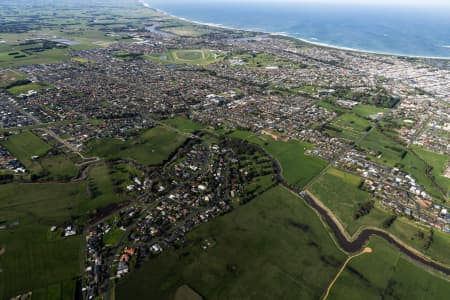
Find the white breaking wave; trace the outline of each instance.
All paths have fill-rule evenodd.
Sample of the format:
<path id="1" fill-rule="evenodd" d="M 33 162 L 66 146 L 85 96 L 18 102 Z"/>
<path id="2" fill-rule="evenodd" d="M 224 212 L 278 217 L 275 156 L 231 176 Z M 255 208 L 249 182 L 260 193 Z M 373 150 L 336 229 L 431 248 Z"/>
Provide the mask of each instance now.
<path id="1" fill-rule="evenodd" d="M 313 37 L 308 39 L 293 35 L 285 32 L 280 32 L 276 33 L 263 30 L 259 32 L 270 35 L 288 36 L 287 37 L 295 38 L 306 43 L 318 46 L 334 49 L 364 53 L 392 56 L 404 56 L 416 58 L 424 58 L 439 59 L 450 60 L 449 57 L 428 56 L 414 55 L 407 55 L 399 53 L 380 52 L 341 46 L 334 45 L 322 42 L 318 39 Z M 155 8 L 150 6 L 149 4 L 142 0 L 139 0 L 140 3 L 147 8 L 152 9 L 166 15 L 196 24 L 234 30 L 253 31 L 250 29 L 245 29 L 221 25 L 223 24 L 218 24 L 202 22 L 197 21 L 177 16 Z M 450 45 L 444 45 L 445 48 L 450 48 Z"/>

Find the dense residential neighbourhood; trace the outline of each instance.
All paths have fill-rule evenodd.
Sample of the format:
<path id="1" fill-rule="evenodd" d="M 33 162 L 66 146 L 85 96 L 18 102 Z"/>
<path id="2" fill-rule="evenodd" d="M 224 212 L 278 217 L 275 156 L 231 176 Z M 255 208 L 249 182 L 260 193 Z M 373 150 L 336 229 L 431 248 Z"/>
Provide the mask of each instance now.
<path id="1" fill-rule="evenodd" d="M 72 271 L 66 273 L 56 268 L 65 281 L 57 284 L 58 299 L 112 299 L 147 263 L 178 251 L 180 262 L 198 247 L 205 255 L 220 242 L 218 236 L 197 237 L 200 229 L 241 211 L 283 186 L 299 201 L 317 201 L 318 207 L 327 207 L 330 199 L 342 189 L 346 194 L 325 210 L 348 237 L 365 228 L 378 227 L 403 248 L 438 267 L 426 265 L 448 281 L 450 217 L 450 65 L 444 61 L 377 55 L 315 46 L 287 37 L 212 27 L 180 21 L 137 3 L 134 7 L 136 17 L 121 21 L 120 11 L 104 19 L 88 11 L 82 25 L 96 31 L 94 40 L 76 34 L 70 24 L 60 25 L 69 27 L 74 40 L 60 33 L 34 33 L 20 44 L 21 50 L 7 50 L 19 63 L 0 61 L 0 210 L 0 271 L 0 299 L 40 299 L 39 293 L 51 293 L 42 278 L 28 277 L 21 282 L 21 269 L 33 272 L 10 255 L 27 246 L 20 241 L 39 235 L 54 246 L 41 246 L 35 255 L 54 255 L 59 263 L 68 262 Z M 20 61 L 24 57 L 65 50 L 64 56 L 57 60 Z M 303 233 L 325 231 L 299 221 L 288 220 L 288 224 Z M 344 259 L 334 257 L 323 254 L 319 259 L 328 268 L 338 269 Z M 226 270 L 233 276 L 245 272 L 230 262 Z M 68 244 L 75 256 L 69 259 L 61 253 Z M 0 24 L 0 40 L 8 38 L 6 26 Z M 309 240 L 308 247 L 320 247 L 317 240 Z M 190 293 L 202 293 L 176 282 Z M 260 219 L 271 219 L 269 212 L 260 214 Z M 121 26 L 108 26 L 110 22 L 126 22 Z M 15 3 L 8 2 L 9 11 L 15 11 Z M 409 229 L 395 231 L 397 223 Z M 40 269 L 52 265 L 50 257 Z M 316 193 L 317 186 L 329 193 Z M 361 226 L 352 233 L 352 223 Z M 234 227 L 246 232 L 237 222 Z M 280 233 L 280 244 L 286 243 Z M 231 244 L 240 238 L 226 241 Z"/>

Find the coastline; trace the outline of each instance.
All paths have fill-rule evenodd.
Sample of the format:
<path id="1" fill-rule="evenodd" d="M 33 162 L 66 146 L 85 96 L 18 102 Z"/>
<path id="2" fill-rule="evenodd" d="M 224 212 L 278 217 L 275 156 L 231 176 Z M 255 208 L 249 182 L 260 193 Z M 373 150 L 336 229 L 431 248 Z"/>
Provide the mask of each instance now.
<path id="1" fill-rule="evenodd" d="M 139 3 L 146 8 L 150 9 L 167 16 L 198 25 L 213 27 L 222 29 L 233 30 L 237 30 L 241 31 L 259 33 L 271 36 L 281 36 L 290 38 L 298 40 L 309 45 L 327 48 L 337 50 L 347 51 L 359 53 L 363 54 L 367 54 L 383 56 L 388 56 L 400 58 L 424 59 L 439 60 L 443 60 L 450 61 L 450 57 L 429 56 L 413 55 L 396 53 L 382 52 L 352 48 L 351 47 L 339 46 L 320 42 L 316 41 L 312 41 L 307 39 L 295 36 L 285 32 L 267 32 L 263 30 L 257 30 L 237 28 L 220 24 L 211 23 L 198 21 L 189 19 L 172 14 L 154 7 L 142 0 L 138 0 Z"/>

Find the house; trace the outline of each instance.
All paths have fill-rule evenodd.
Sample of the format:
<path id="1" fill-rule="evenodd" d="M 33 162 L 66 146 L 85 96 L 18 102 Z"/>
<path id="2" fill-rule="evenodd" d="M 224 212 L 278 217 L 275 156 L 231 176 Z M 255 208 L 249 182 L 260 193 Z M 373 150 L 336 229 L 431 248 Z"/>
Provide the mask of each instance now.
<path id="1" fill-rule="evenodd" d="M 65 228 L 65 232 L 64 236 L 67 237 L 71 236 L 76 235 L 76 230 L 71 227 L 73 226 L 69 226 Z"/>
<path id="2" fill-rule="evenodd" d="M 129 272 L 129 268 L 126 262 L 121 262 L 123 261 L 119 262 L 117 270 L 117 273 L 116 273 L 118 277 L 120 277 L 125 274 Z"/>
<path id="3" fill-rule="evenodd" d="M 135 254 L 135 249 L 133 248 L 125 247 L 124 251 L 122 252 L 125 254 L 132 256 Z"/>

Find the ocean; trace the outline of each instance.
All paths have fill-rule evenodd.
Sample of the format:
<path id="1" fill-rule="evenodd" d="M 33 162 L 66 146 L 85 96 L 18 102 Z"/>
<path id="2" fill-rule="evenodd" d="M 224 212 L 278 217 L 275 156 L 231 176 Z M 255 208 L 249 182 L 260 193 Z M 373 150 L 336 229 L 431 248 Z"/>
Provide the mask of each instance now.
<path id="1" fill-rule="evenodd" d="M 195 21 L 234 28 L 284 34 L 314 43 L 371 52 L 410 56 L 437 57 L 450 58 L 450 8 L 443 9 L 384 6 L 363 6 L 287 3 L 280 3 L 240 4 L 223 1 L 200 2 L 160 0 L 151 1 L 147 0 L 148 5 L 173 15 Z"/>

